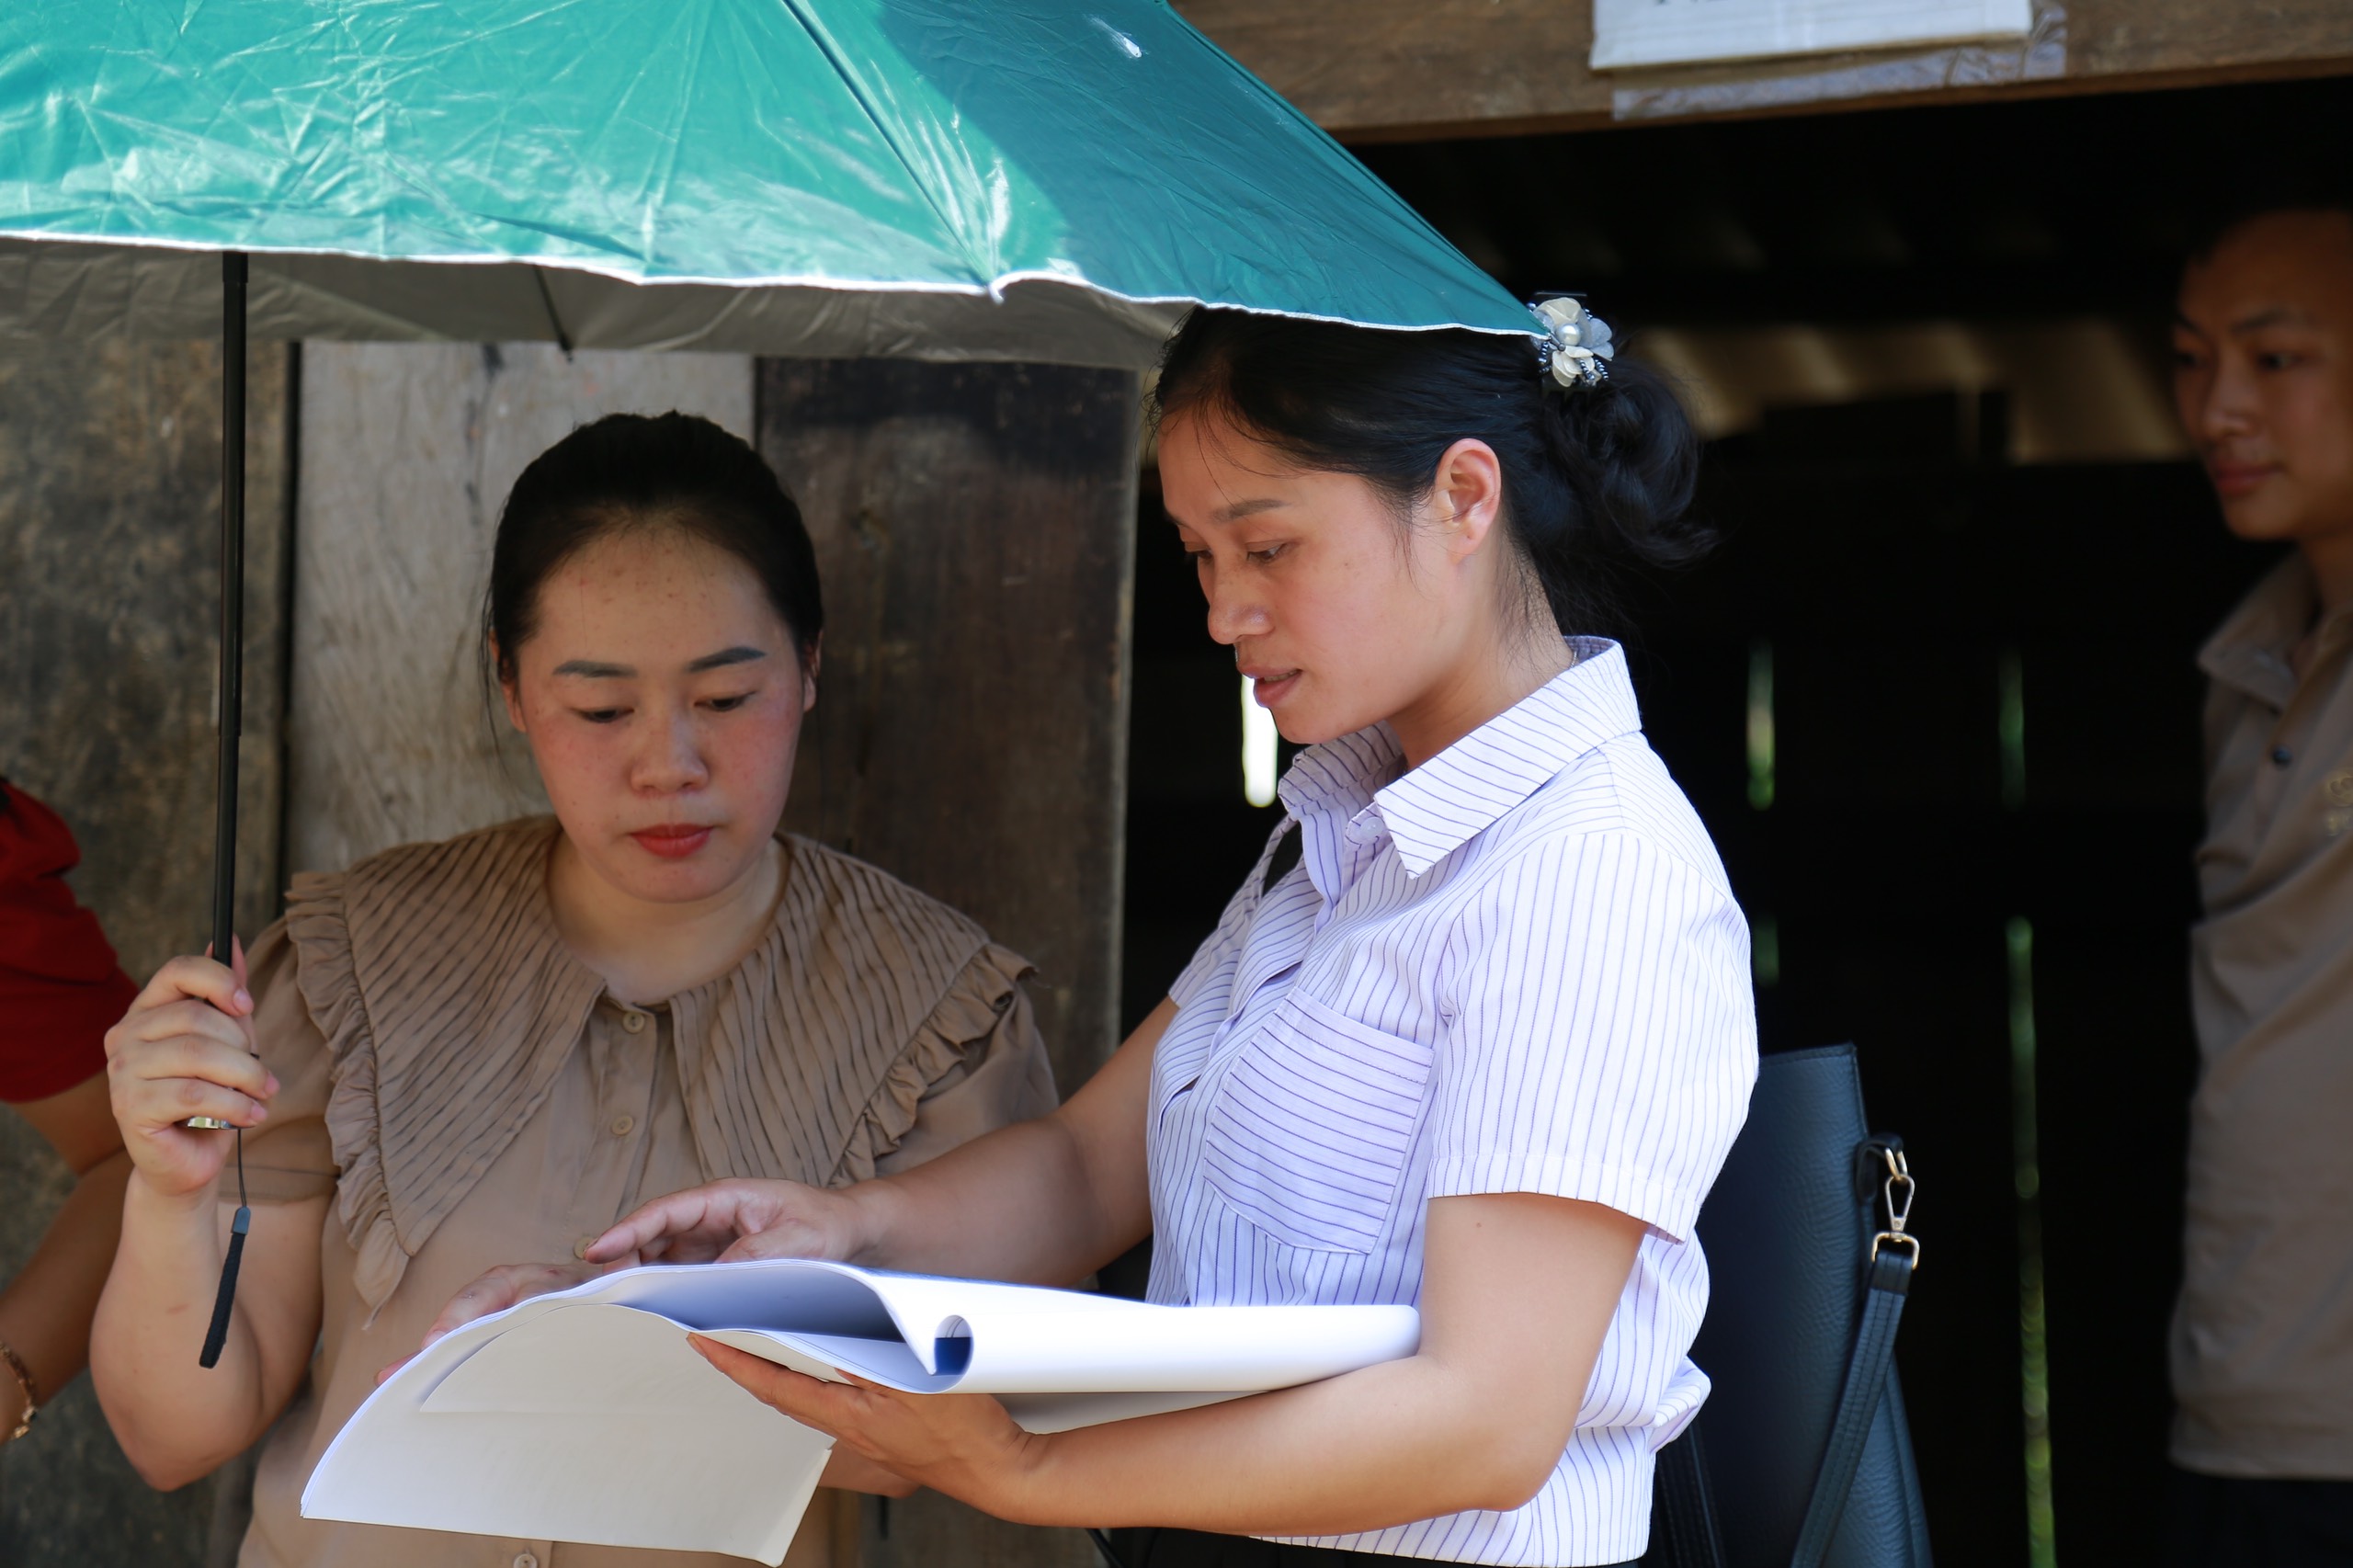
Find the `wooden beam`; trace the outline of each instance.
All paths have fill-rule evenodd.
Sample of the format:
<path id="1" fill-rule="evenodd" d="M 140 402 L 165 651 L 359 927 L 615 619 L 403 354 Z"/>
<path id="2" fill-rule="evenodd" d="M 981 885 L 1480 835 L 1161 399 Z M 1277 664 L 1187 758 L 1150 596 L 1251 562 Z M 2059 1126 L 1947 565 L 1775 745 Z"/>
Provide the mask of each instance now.
<path id="1" fill-rule="evenodd" d="M 906 361 L 761 360 L 758 444 L 800 503 L 815 544 L 828 605 L 818 707 L 803 737 L 787 823 L 881 866 L 964 912 L 1039 967 L 1029 990 L 1065 1096 L 1087 1079 L 1116 1042 L 1120 855 L 1124 818 L 1130 579 L 1134 526 L 1139 390 L 1131 374 L 1040 365 L 938 365 Z"/>
<path id="2" fill-rule="evenodd" d="M 1116 1043 L 1139 399 L 1137 378 L 1122 372 L 1041 365 L 764 359 L 759 369 L 758 443 L 801 506 L 817 551 L 827 604 L 819 703 L 802 740 L 787 820 L 795 828 L 873 862 L 961 909 L 1038 967 L 1029 988 L 1065 1096 L 1086 1080 Z M 896 1504 L 867 1503 L 861 1558 L 867 1568 L 1094 1568 L 1096 1552 L 1082 1532 L 1010 1526 L 927 1491 Z"/>
<path id="3" fill-rule="evenodd" d="M 1569 131 L 1648 118 L 1714 118 L 2176 86 L 2353 73 L 2353 8 L 2337 0 L 2072 0 L 2039 4 L 2037 48 L 1991 46 L 1818 56 L 1746 65 L 1596 74 L 1586 66 L 1593 39 L 1590 0 L 1176 0 L 1179 11 L 1220 45 L 1343 141 L 1364 142 Z"/>

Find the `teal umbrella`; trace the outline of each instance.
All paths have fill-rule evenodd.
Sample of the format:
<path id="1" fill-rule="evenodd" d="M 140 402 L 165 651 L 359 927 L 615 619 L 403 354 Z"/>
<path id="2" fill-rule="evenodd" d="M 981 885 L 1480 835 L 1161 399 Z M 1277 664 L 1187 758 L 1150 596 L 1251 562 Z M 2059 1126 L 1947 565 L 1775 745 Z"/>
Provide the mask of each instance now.
<path id="1" fill-rule="evenodd" d="M 1529 331 L 1528 313 L 1328 137 L 1155 0 L 74 0 L 0 13 L 0 331 L 80 337 L 125 329 L 152 335 L 210 335 L 219 304 L 211 252 L 252 255 L 252 329 L 279 337 L 546 339 L 584 347 L 1148 364 L 1178 312 L 1197 301 L 1393 327 Z"/>
<path id="2" fill-rule="evenodd" d="M 1392 328 L 1535 333 L 1533 318 L 1328 137 L 1156 0 L 73 0 L 0 10 L 0 334 L 68 338 L 224 335 L 222 578 L 213 951 L 230 951 L 240 688 L 245 337 L 552 341 L 569 348 L 706 349 L 795 356 L 1022 359 L 1142 369 L 1186 307 L 1206 303 Z M 248 1216 L 240 1204 L 203 1360 L 212 1366 L 224 1335 Z"/>

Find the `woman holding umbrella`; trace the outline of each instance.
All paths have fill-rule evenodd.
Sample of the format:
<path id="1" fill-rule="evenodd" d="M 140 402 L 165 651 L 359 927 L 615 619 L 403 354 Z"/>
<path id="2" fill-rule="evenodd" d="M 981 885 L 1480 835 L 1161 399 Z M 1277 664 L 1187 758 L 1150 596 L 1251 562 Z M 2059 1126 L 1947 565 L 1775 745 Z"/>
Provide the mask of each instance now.
<path id="1" fill-rule="evenodd" d="M 94 1378 L 122 1448 L 151 1483 L 183 1485 L 267 1435 L 242 1563 L 272 1565 L 685 1564 L 716 1559 L 444 1536 L 303 1520 L 298 1495 L 324 1445 L 455 1288 L 503 1256 L 571 1257 L 642 1199 L 722 1174 L 758 1173 L 823 1185 L 889 1174 L 1055 1103 L 1047 1061 L 1019 983 L 1027 966 L 961 915 L 866 865 L 779 831 L 803 717 L 815 701 L 823 613 L 812 548 L 795 506 L 754 450 L 707 420 L 615 415 L 583 427 L 533 461 L 507 499 L 494 548 L 484 633 L 509 718 L 527 736 L 555 814 L 378 855 L 335 875 L 297 878 L 287 914 L 234 968 L 190 956 L 165 964 L 108 1037 L 115 1110 L 134 1163 L 120 1247 L 95 1325 Z M 200 1369 L 194 1346 L 221 1267 L 226 1136 L 182 1125 L 199 1114 L 249 1131 L 237 1181 L 251 1192 L 254 1237 L 218 1368 Z M 847 1455 L 828 1480 L 898 1491 L 908 1485 Z M 828 1561 L 823 1529 L 803 1532 L 791 1562 Z"/>
<path id="2" fill-rule="evenodd" d="M 1402 334 L 1205 309 L 1169 347 L 1158 389 L 1161 473 L 1168 512 L 1199 567 L 1210 623 L 1301 754 L 1280 787 L 1289 819 L 1170 994 L 1089 1084 L 1052 1116 L 993 1133 L 921 1168 L 835 1190 L 775 1181 L 722 1181 L 654 1202 L 593 1244 L 588 1258 L 814 1256 L 911 1270 L 1069 1284 L 1152 1234 L 1152 1299 L 1169 1303 L 1416 1302 L 1423 1317 L 1417 1355 L 1302 1388 L 1047 1437 L 1023 1433 L 994 1400 L 820 1382 L 706 1340 L 701 1353 L 757 1396 L 889 1471 L 1017 1521 L 1114 1527 L 1126 1568 L 1223 1568 L 1418 1559 L 1555 1567 L 1627 1562 L 1645 1550 L 1653 1452 L 1689 1422 L 1708 1387 L 1686 1357 L 1707 1300 L 1693 1221 L 1743 1119 L 1756 1062 L 1746 929 L 1703 828 L 1643 740 L 1621 651 L 1590 636 L 1597 578 L 1613 559 L 1674 560 L 1692 548 L 1675 522 L 1691 490 L 1694 442 L 1671 396 L 1636 370 L 1609 369 L 1609 335 L 1572 300 L 1542 306 L 1543 344 L 1459 332 Z M 540 1288 L 530 1268 L 495 1272 L 451 1304 L 440 1330 Z"/>

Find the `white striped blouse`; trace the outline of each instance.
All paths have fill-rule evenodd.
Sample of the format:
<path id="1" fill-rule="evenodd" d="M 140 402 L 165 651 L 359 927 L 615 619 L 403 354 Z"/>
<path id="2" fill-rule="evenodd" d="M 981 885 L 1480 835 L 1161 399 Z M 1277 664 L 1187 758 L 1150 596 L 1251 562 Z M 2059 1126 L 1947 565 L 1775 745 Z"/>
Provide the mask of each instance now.
<path id="1" fill-rule="evenodd" d="M 1264 858 L 1171 992 L 1178 1011 L 1156 1049 L 1147 1136 L 1156 1241 L 1150 1299 L 1178 1303 L 1415 1303 L 1420 1296 L 1424 1210 L 1432 1197 L 1531 1191 L 1600 1203 L 1645 1221 L 1647 1229 L 1561 1460 L 1539 1494 L 1518 1510 L 1462 1513 L 1313 1543 L 1415 1558 L 1549 1568 L 1625 1562 L 1646 1549 L 1654 1452 L 1690 1422 L 1709 1385 L 1686 1355 L 1707 1305 L 1707 1268 L 1691 1228 L 1745 1116 L 1756 1058 L 1747 930 L 1704 828 L 1644 740 L 1622 652 L 1604 640 L 1571 639 L 1575 665 L 1410 773 L 1391 733 L 1380 726 L 1302 752 L 1279 791 L 1301 835 L 1302 863 L 1263 892 Z"/>

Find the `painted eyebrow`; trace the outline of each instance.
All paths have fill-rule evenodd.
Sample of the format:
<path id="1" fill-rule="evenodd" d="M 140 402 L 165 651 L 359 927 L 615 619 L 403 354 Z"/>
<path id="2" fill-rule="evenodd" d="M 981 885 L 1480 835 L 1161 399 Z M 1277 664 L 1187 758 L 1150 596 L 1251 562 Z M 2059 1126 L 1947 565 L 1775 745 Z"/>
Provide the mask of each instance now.
<path id="1" fill-rule="evenodd" d="M 2229 331 L 2234 335 L 2281 325 L 2312 325 L 2313 319 L 2310 312 L 2294 307 L 2281 306 L 2263 311 L 2231 324 Z"/>
<path id="2" fill-rule="evenodd" d="M 590 660 L 572 660 L 557 665 L 554 676 L 591 679 L 631 678 L 638 673 L 634 666 Z M 768 657 L 767 651 L 745 645 L 738 645 L 693 660 L 687 667 L 688 673 L 700 673 L 713 669 L 757 661 Z"/>
<path id="3" fill-rule="evenodd" d="M 1267 497 L 1235 502 L 1221 509 L 1216 515 L 1224 520 L 1233 521 L 1270 510 L 1287 506 L 1290 503 L 1279 498 Z"/>
<path id="4" fill-rule="evenodd" d="M 699 673 L 719 668 L 758 661 L 768 657 L 767 651 L 747 645 L 737 645 L 694 660 L 687 666 L 689 673 Z"/>

